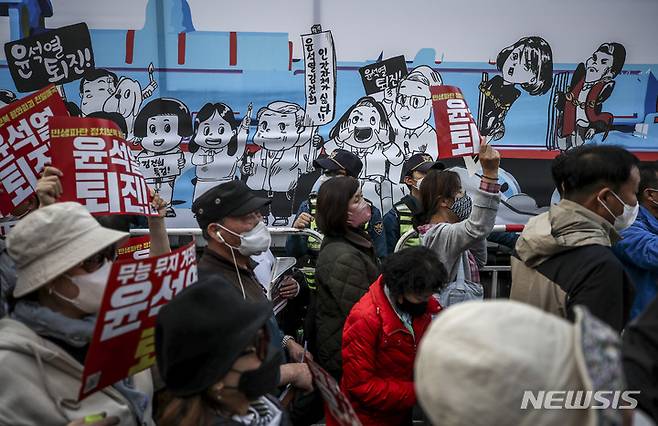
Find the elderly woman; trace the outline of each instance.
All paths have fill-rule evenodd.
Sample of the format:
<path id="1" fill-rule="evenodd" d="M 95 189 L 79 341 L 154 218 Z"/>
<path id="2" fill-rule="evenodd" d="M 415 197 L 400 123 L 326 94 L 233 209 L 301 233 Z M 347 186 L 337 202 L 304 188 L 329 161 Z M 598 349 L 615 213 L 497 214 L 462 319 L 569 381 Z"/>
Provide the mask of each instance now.
<path id="1" fill-rule="evenodd" d="M 146 371 L 101 390 L 78 402 L 84 361 L 92 336 L 96 317 L 114 257 L 115 248 L 128 234 L 104 228 L 78 203 L 66 202 L 53 204 L 32 212 L 18 223 L 9 235 L 7 241 L 8 253 L 16 263 L 17 277 L 11 317 L 0 320 L 0 417 L 5 424 L 62 424 L 102 413 L 118 418 L 121 425 L 153 424 L 151 416 L 152 384 L 150 373 Z"/>

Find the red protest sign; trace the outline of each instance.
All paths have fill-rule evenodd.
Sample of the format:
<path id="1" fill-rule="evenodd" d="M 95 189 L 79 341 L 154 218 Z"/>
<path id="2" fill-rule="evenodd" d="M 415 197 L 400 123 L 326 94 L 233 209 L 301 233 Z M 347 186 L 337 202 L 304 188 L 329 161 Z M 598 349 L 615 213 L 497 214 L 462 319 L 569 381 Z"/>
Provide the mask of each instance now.
<path id="1" fill-rule="evenodd" d="M 459 88 L 451 86 L 431 86 L 430 90 L 432 97 L 433 110 L 436 127 L 436 132 L 440 159 L 476 155 L 479 151 L 480 137 L 476 122 L 473 117 Z"/>
<path id="2" fill-rule="evenodd" d="M 63 172 L 61 180 L 64 192 L 59 201 L 74 201 L 84 205 L 93 215 L 128 214 L 137 214 L 151 216 L 156 216 L 157 212 L 150 204 L 151 198 L 150 193 L 137 161 L 117 125 L 108 120 L 71 117 L 56 117 L 50 120 L 51 137 L 53 146 L 52 155 L 52 164 Z"/>
<path id="3" fill-rule="evenodd" d="M 95 392 L 148 368 L 155 363 L 155 324 L 158 311 L 175 296 L 197 280 L 195 242 L 188 245 L 176 251 L 162 256 L 140 260 L 117 261 L 113 264 L 90 346 L 86 358 L 83 373 L 82 385 L 79 394 L 80 400 Z"/>
<path id="4" fill-rule="evenodd" d="M 330 375 L 316 363 L 311 360 L 306 360 L 313 378 L 313 383 L 319 391 L 327 406 L 332 415 L 339 425 L 344 426 L 360 426 L 362 425 L 347 397 L 343 394 L 334 378 Z"/>
<path id="5" fill-rule="evenodd" d="M 145 235 L 143 236 L 129 238 L 125 244 L 117 249 L 117 261 L 126 260 L 138 260 L 148 258 L 150 251 L 150 235 Z"/>
<path id="6" fill-rule="evenodd" d="M 38 176 L 46 165 L 50 162 L 48 118 L 56 116 L 68 116 L 68 112 L 64 103 L 58 93 L 56 87 L 52 85 L 46 88 L 20 100 L 7 105 L 0 110 L 0 213 L 7 215 L 16 207 L 33 195 L 37 184 Z"/>

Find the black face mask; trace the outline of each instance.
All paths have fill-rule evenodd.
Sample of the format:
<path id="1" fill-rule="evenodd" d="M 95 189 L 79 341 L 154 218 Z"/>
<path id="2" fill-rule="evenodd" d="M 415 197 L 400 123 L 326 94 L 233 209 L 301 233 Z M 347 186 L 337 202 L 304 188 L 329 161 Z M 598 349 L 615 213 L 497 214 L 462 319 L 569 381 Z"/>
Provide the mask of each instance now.
<path id="1" fill-rule="evenodd" d="M 246 398 L 252 401 L 275 390 L 279 383 L 280 375 L 280 367 L 282 360 L 282 355 L 280 350 L 274 346 L 270 345 L 265 359 L 257 370 L 241 371 L 233 369 L 230 370 L 241 374 L 237 388 L 235 387 L 226 386 L 227 389 L 236 389 L 245 395 Z"/>
<path id="2" fill-rule="evenodd" d="M 406 299 L 401 303 L 397 303 L 400 310 L 407 313 L 413 317 L 418 317 L 423 315 L 427 310 L 428 302 L 414 303 L 411 302 Z"/>

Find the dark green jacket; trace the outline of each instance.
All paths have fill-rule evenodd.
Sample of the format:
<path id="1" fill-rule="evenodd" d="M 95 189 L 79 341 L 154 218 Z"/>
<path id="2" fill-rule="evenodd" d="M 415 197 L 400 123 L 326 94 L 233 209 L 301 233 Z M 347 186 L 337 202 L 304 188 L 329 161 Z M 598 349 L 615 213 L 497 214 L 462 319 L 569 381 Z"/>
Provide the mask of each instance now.
<path id="1" fill-rule="evenodd" d="M 325 237 L 318 257 L 316 269 L 316 280 L 318 291 L 317 310 L 315 314 L 317 335 L 317 357 L 320 365 L 336 378 L 340 378 L 342 372 L 341 347 L 343 326 L 348 315 L 353 306 L 366 292 L 379 275 L 378 265 L 371 242 L 365 233 L 350 232 L 342 237 Z"/>

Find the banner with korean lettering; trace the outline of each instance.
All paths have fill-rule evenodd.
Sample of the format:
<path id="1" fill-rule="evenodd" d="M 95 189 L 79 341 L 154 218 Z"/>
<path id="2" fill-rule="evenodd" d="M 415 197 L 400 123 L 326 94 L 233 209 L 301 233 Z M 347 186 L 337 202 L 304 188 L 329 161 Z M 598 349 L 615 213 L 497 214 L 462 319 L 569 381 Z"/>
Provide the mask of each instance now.
<path id="1" fill-rule="evenodd" d="M 127 240 L 126 243 L 117 249 L 117 260 L 141 260 L 149 257 L 151 243 L 150 242 L 150 235 L 144 235 L 142 236 L 132 237 Z"/>
<path id="2" fill-rule="evenodd" d="M 96 323 L 92 340 L 85 361 L 82 384 L 79 394 L 80 400 L 93 393 L 152 366 L 155 362 L 155 326 L 157 314 L 161 308 L 184 289 L 197 281 L 196 251 L 194 241 L 188 245 L 171 253 L 157 257 L 140 260 L 117 261 L 113 265 L 109 277 Z"/>
<path id="3" fill-rule="evenodd" d="M 68 116 L 68 111 L 55 86 L 50 86 L 20 100 L 11 103 L 0 109 L 0 211 L 3 215 L 7 215 L 15 208 L 34 194 L 39 174 L 43 171 L 46 164 L 50 163 L 48 118 L 56 116 Z"/>
<path id="4" fill-rule="evenodd" d="M 335 421 L 341 426 L 360 426 L 362 425 L 351 404 L 345 395 L 341 391 L 335 379 L 315 362 L 309 359 L 305 361 L 308 365 L 313 378 L 313 384 L 320 393 L 327 407 L 331 413 Z"/>
<path id="5" fill-rule="evenodd" d="M 304 122 L 305 127 L 326 125 L 331 122 L 335 116 L 336 82 L 336 59 L 333 39 L 331 31 L 322 31 L 320 25 L 314 25 L 311 34 L 301 35 L 302 46 L 304 58 L 306 104 Z"/>
<path id="6" fill-rule="evenodd" d="M 402 79 L 407 76 L 408 72 L 405 58 L 403 55 L 394 57 L 359 68 L 359 72 L 361 76 L 365 91 L 367 96 L 387 90 L 396 90 Z"/>
<path id="7" fill-rule="evenodd" d="M 441 86 L 430 86 L 439 154 L 439 159 L 469 156 L 479 153 L 480 137 L 476 122 L 469 109 L 462 93 L 458 87 L 441 85 Z"/>
<path id="8" fill-rule="evenodd" d="M 73 25 L 63 27 L 11 42 L 5 44 L 5 54 L 10 73 L 18 91 L 23 92 L 38 90 L 50 84 L 64 84 L 81 78 L 85 72 L 95 67 L 90 35 L 87 25 L 83 22 Z"/>
<path id="9" fill-rule="evenodd" d="M 137 160 L 116 124 L 108 120 L 101 119 L 70 117 L 57 117 L 50 120 L 52 147 L 52 165 L 60 169 L 63 174 L 61 181 L 63 188 L 63 194 L 59 201 L 75 201 L 81 203 L 94 215 L 133 214 L 156 216 L 157 212 L 150 204 L 151 198 L 149 189 L 143 176 Z"/>

